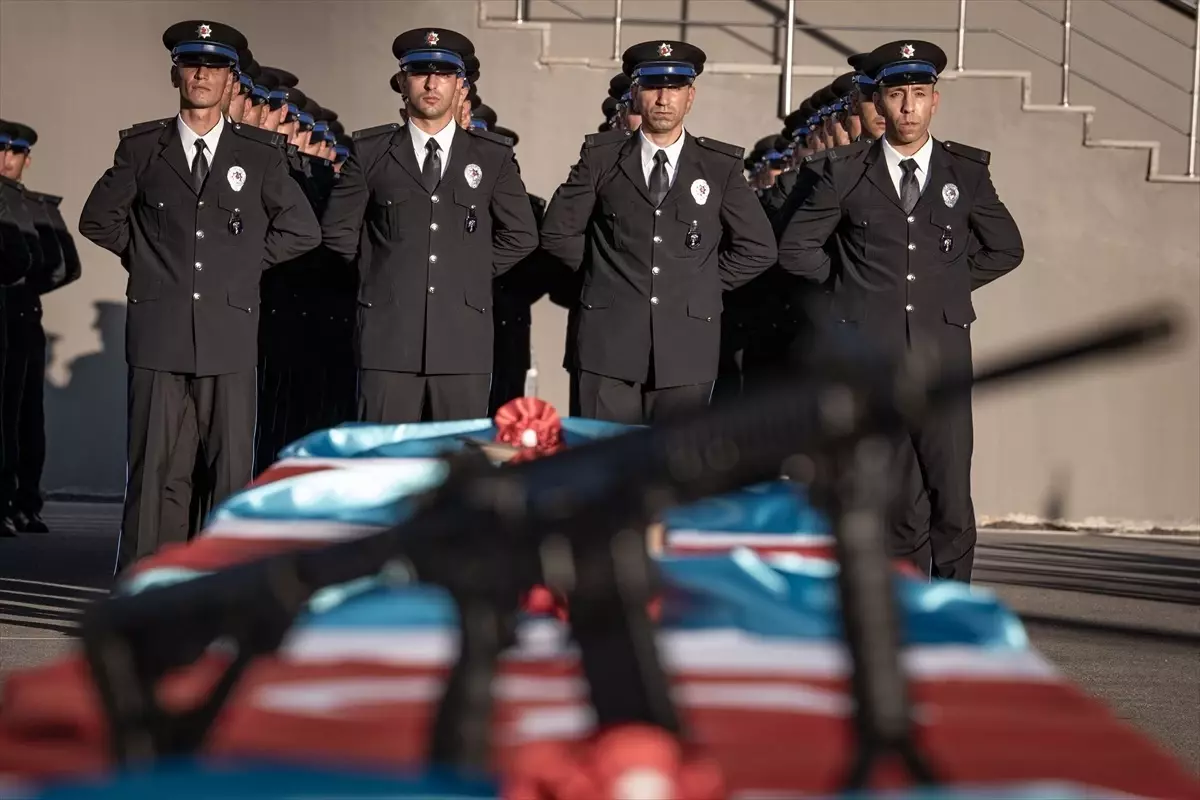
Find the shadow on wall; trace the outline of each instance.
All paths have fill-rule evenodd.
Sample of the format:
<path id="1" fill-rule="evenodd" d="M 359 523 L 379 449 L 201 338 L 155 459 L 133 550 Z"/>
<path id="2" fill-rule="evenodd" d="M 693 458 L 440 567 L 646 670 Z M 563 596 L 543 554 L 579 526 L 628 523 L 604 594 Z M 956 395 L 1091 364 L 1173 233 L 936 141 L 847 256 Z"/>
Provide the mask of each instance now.
<path id="1" fill-rule="evenodd" d="M 127 369 L 124 356 L 126 309 L 124 303 L 94 302 L 95 318 L 92 325 L 99 335 L 101 350 L 74 358 L 67 366 L 68 381 L 62 388 L 46 382 L 45 407 L 47 446 L 47 462 L 42 489 L 55 495 L 74 494 L 122 496 L 125 481 L 126 403 Z M 55 344 L 59 336 L 48 335 L 47 363 L 53 363 Z"/>

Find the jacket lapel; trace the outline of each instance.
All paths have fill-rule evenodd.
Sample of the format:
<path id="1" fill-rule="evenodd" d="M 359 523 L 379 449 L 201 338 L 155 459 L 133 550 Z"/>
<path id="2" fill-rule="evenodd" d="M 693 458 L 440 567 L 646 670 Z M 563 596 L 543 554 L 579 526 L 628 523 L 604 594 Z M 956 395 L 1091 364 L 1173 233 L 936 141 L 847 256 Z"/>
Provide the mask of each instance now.
<path id="1" fill-rule="evenodd" d="M 420 187 L 424 190 L 424 186 L 420 169 L 414 153 L 412 140 L 409 126 L 407 124 L 393 135 L 389 152 L 393 159 L 398 162 Z"/>
<path id="2" fill-rule="evenodd" d="M 702 177 L 701 161 L 698 150 L 699 146 L 691 135 L 685 133 L 685 140 L 679 155 L 679 162 L 676 166 L 674 179 L 662 205 L 665 206 L 677 204 L 681 198 L 690 192 L 690 188 L 696 179 Z"/>
<path id="3" fill-rule="evenodd" d="M 190 170 L 183 152 L 183 147 L 177 127 L 178 121 L 173 121 L 161 135 L 159 157 L 163 159 L 180 178 L 184 183 L 188 190 L 194 192 Z"/>
<path id="4" fill-rule="evenodd" d="M 889 173 L 886 160 L 883 154 L 881 142 L 877 141 L 872 145 L 865 159 L 868 164 L 866 176 L 882 195 L 891 201 L 894 205 L 903 210 L 899 195 Z"/>
<path id="5" fill-rule="evenodd" d="M 654 207 L 654 200 L 650 195 L 646 179 L 642 169 L 641 158 L 641 135 L 632 135 L 626 144 L 620 163 L 621 169 L 647 203 Z"/>

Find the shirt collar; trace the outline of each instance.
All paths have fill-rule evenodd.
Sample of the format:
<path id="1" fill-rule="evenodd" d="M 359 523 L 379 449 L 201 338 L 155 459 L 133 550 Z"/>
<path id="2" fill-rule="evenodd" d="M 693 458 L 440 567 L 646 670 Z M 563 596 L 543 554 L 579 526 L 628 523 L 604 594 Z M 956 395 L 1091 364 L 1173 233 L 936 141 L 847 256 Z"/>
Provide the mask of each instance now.
<path id="1" fill-rule="evenodd" d="M 410 122 L 408 123 L 413 139 L 414 147 L 416 152 L 424 152 L 428 142 L 431 138 L 437 141 L 442 154 L 448 153 L 452 144 L 457 124 L 452 118 L 441 130 L 432 136 Z"/>
<path id="2" fill-rule="evenodd" d="M 205 141 L 207 157 L 211 160 L 216 151 L 219 140 L 225 124 L 224 114 L 218 117 L 218 123 L 207 133 L 201 136 L 192 130 L 183 120 L 181 115 L 177 116 L 177 128 L 185 150 L 189 155 L 189 159 L 194 150 L 196 141 L 201 138 Z"/>
<path id="3" fill-rule="evenodd" d="M 641 158 L 643 166 L 652 164 L 656 153 L 660 148 L 666 151 L 668 162 L 673 171 L 677 167 L 680 154 L 686 138 L 686 130 L 682 131 L 676 142 L 666 147 L 661 147 L 648 140 L 639 129 L 639 136 L 641 140 Z"/>
<path id="4" fill-rule="evenodd" d="M 926 141 L 918 151 L 911 156 L 906 156 L 895 150 L 884 136 L 881 140 L 883 151 L 889 169 L 900 170 L 900 162 L 910 157 L 917 162 L 918 173 L 928 174 L 933 146 L 933 136 L 929 135 Z"/>

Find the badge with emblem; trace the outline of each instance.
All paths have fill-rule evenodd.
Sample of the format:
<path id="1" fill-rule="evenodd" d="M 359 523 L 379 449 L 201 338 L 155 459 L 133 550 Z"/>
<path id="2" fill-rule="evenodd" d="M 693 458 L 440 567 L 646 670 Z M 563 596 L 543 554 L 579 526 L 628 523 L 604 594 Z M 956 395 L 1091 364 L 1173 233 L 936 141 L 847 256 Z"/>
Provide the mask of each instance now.
<path id="1" fill-rule="evenodd" d="M 658 50 L 658 55 L 665 58 L 671 56 L 673 51 L 672 46 L 664 42 L 659 45 Z"/>
<path id="2" fill-rule="evenodd" d="M 211 26 L 207 24 L 199 24 L 197 31 L 197 35 L 202 39 L 210 38 L 212 34 Z"/>
<path id="3" fill-rule="evenodd" d="M 945 204 L 948 208 L 953 208 L 959 199 L 960 193 L 958 187 L 952 183 L 947 183 L 942 188 L 942 197 Z"/>
<path id="4" fill-rule="evenodd" d="M 901 54 L 902 58 L 909 59 L 915 57 L 915 47 L 911 44 L 904 44 L 901 49 Z"/>
<path id="5" fill-rule="evenodd" d="M 238 192 L 242 189 L 246 181 L 246 174 L 243 168 L 239 166 L 232 166 L 227 173 L 227 180 L 233 191 Z"/>
<path id="6" fill-rule="evenodd" d="M 696 179 L 692 184 L 690 188 L 691 194 L 698 205 L 703 205 L 707 202 L 710 192 L 709 184 L 703 179 Z"/>
<path id="7" fill-rule="evenodd" d="M 425 39 L 426 44 L 430 46 L 437 46 L 439 39 L 439 34 L 434 31 L 429 31 L 426 36 Z"/>
<path id="8" fill-rule="evenodd" d="M 474 163 L 467 165 L 464 171 L 465 178 L 470 188 L 474 189 L 478 187 L 482 178 L 482 170 L 480 166 Z"/>

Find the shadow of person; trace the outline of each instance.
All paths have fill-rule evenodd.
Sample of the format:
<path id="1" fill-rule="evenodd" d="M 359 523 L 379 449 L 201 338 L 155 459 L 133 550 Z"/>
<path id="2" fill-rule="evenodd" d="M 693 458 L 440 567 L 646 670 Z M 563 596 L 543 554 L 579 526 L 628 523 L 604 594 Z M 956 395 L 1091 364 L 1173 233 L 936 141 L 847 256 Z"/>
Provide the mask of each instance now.
<path id="1" fill-rule="evenodd" d="M 119 496 L 124 492 L 126 435 L 126 393 L 127 371 L 124 355 L 125 303 L 100 301 L 95 303 L 96 317 L 92 327 L 99 332 L 100 351 L 73 358 L 67 368 L 68 382 L 60 387 L 47 382 L 45 388 L 47 459 L 43 487 L 48 493 Z M 48 334 L 48 364 L 53 363 L 54 348 L 60 337 Z"/>

